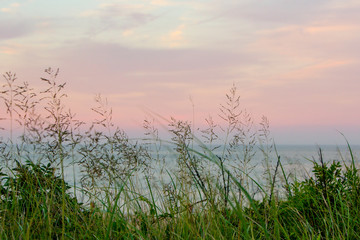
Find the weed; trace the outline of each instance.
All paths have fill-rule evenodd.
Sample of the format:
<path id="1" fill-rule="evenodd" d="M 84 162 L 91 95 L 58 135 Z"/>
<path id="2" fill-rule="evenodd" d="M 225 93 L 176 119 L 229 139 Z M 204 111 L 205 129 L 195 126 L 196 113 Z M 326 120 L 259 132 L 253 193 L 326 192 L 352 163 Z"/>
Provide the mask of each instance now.
<path id="1" fill-rule="evenodd" d="M 111 107 L 101 95 L 96 95 L 93 110 L 97 116 L 93 122 L 85 123 L 77 119 L 64 103 L 66 97 L 65 84 L 58 81 L 59 71 L 47 68 L 42 79 L 46 90 L 40 91 L 33 89 L 27 82 L 19 84 L 16 75 L 10 72 L 4 74 L 5 83 L 0 92 L 2 102 L 5 106 L 2 133 L 8 133 L 0 139 L 0 161 L 2 165 L 0 173 L 0 239 L 200 239 L 359 239 L 360 221 L 360 180 L 351 146 L 347 143 L 351 158 L 351 165 L 337 161 L 330 163 L 325 161 L 319 149 L 319 162 L 314 161 L 311 174 L 303 180 L 290 180 L 270 133 L 270 125 L 267 118 L 263 116 L 259 124 L 241 104 L 236 85 L 232 86 L 219 110 L 219 121 L 211 116 L 205 119 L 207 126 L 198 132 L 194 126 L 194 101 L 190 99 L 193 109 L 193 122 L 171 118 L 166 125 L 172 141 L 162 140 L 153 118 L 144 120 L 145 139 L 132 139 L 120 128 L 113 123 Z M 260 175 L 265 181 L 255 181 L 253 176 L 254 166 L 263 166 L 264 172 Z M 172 146 L 174 158 L 164 153 L 165 144 Z M 66 175 L 71 168 L 73 175 L 73 186 L 69 185 Z M 254 162 L 255 154 L 259 149 L 263 162 Z"/>

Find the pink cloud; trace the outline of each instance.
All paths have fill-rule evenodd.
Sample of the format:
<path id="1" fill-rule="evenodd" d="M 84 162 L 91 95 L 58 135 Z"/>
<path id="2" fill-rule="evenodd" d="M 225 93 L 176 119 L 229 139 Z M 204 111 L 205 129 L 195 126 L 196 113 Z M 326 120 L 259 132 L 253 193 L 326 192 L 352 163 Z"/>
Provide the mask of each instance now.
<path id="1" fill-rule="evenodd" d="M 115 119 L 125 126 L 141 125 L 144 114 L 141 107 L 147 107 L 163 115 L 192 119 L 192 107 L 188 97 L 193 97 L 196 111 L 196 122 L 200 125 L 204 117 L 210 113 L 215 115 L 229 87 L 235 82 L 240 92 L 242 106 L 252 112 L 267 115 L 274 126 L 300 127 L 321 126 L 336 128 L 344 126 L 359 126 L 360 113 L 356 110 L 360 101 L 358 90 L 360 86 L 359 56 L 360 26 L 359 4 L 353 1 L 340 2 L 323 0 L 294 2 L 282 0 L 274 2 L 264 1 L 212 1 L 208 3 L 185 1 L 157 1 L 123 4 L 91 2 L 98 8 L 89 9 L 80 6 L 70 14 L 57 13 L 56 17 L 44 10 L 42 16 L 33 16 L 23 11 L 18 19 L 4 13 L 0 18 L 0 70 L 4 72 L 9 70 L 16 71 L 21 79 L 31 81 L 37 86 L 43 69 L 50 65 L 61 69 L 60 76 L 69 85 L 69 95 L 73 97 L 68 103 L 82 116 L 88 119 L 93 96 L 99 92 L 108 97 L 114 109 Z"/>

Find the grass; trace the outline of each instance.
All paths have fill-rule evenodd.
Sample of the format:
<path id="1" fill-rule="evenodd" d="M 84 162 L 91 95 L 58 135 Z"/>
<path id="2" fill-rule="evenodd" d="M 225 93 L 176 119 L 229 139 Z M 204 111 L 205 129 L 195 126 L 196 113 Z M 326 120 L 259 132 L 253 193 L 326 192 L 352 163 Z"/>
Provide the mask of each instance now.
<path id="1" fill-rule="evenodd" d="M 1 130 L 8 135 L 0 140 L 1 181 L 0 190 L 0 239 L 359 239 L 360 213 L 360 180 L 355 158 L 349 144 L 350 161 L 326 162 L 320 148 L 318 160 L 314 160 L 307 179 L 292 178 L 278 154 L 270 134 L 269 122 L 264 116 L 258 124 L 248 112 L 240 107 L 240 102 L 235 85 L 231 88 L 219 110 L 220 123 L 210 116 L 206 121 L 208 126 L 195 135 L 193 122 L 183 121 L 172 118 L 164 121 L 164 126 L 173 138 L 167 142 L 160 138 L 159 129 L 153 119 L 144 120 L 145 137 L 141 140 L 131 140 L 124 131 L 116 127 L 112 121 L 112 112 L 105 99 L 96 95 L 94 111 L 99 117 L 90 124 L 79 121 L 63 103 L 65 84 L 57 81 L 59 70 L 45 69 L 46 77 L 41 78 L 45 85 L 44 90 L 35 91 L 27 83 L 19 84 L 14 73 L 4 73 L 5 84 L 0 91 L 5 108 L 3 123 L 9 124 Z M 263 156 L 261 181 L 255 181 L 253 172 L 259 163 L 254 162 L 254 155 L 257 151 Z M 169 147 L 173 154 L 168 158 L 161 153 Z M 72 181 L 65 175 L 72 171 Z"/>

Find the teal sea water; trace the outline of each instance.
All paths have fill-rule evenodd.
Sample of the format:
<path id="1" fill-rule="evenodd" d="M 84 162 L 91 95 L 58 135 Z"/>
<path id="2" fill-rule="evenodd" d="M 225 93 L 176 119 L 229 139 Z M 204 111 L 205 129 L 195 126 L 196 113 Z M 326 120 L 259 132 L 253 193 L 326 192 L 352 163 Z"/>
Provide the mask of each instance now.
<path id="1" fill-rule="evenodd" d="M 351 154 L 347 146 L 322 145 L 318 146 L 310 145 L 276 145 L 277 155 L 274 148 L 270 149 L 266 157 L 256 145 L 254 149 L 254 154 L 247 164 L 249 176 L 261 184 L 265 182 L 264 169 L 269 165 L 274 172 L 279 155 L 282 164 L 287 175 L 293 178 L 302 179 L 312 176 L 311 170 L 313 165 L 313 161 L 320 162 L 319 157 L 319 148 L 321 148 L 324 162 L 329 163 L 333 161 L 339 161 L 348 164 L 351 162 Z M 152 174 L 151 182 L 161 184 L 171 181 L 168 172 L 176 176 L 179 169 L 176 163 L 178 155 L 175 150 L 175 146 L 168 145 L 164 145 L 157 151 L 149 149 L 154 158 L 150 164 L 152 168 Z M 65 180 L 71 185 L 81 186 L 80 180 L 83 175 L 82 169 L 77 162 L 81 157 L 75 153 L 72 158 L 69 158 L 65 164 Z M 235 149 L 238 158 L 235 162 L 227 161 L 227 168 L 237 168 L 241 169 L 243 166 L 241 162 L 243 154 L 243 148 Z M 360 146 L 356 145 L 352 145 L 351 150 L 356 164 L 360 167 Z M 220 169 L 203 158 L 203 166 L 208 167 L 208 171 L 217 171 Z M 218 149 L 213 151 L 214 155 L 219 156 L 223 155 L 221 145 Z M 147 186 L 141 173 L 138 177 L 140 185 Z M 202 152 L 200 147 L 194 147 L 197 151 Z M 159 160 L 154 160 L 157 156 Z M 31 157 L 31 150 L 29 155 Z M 279 185 L 281 188 L 281 181 Z"/>
<path id="2" fill-rule="evenodd" d="M 248 167 L 252 169 L 249 174 L 255 179 L 262 181 L 265 166 L 267 160 L 274 170 L 277 162 L 277 156 L 279 156 L 282 164 L 286 172 L 298 178 L 305 178 L 311 175 L 311 169 L 313 165 L 313 161 L 320 163 L 319 150 L 321 147 L 323 159 L 325 163 L 330 163 L 334 161 L 339 161 L 348 164 L 351 162 L 351 154 L 353 155 L 356 164 L 360 165 L 360 145 L 351 146 L 352 153 L 349 152 L 348 146 L 322 145 L 317 146 L 305 145 L 276 145 L 277 155 L 274 148 L 269 151 L 266 157 L 264 155 L 258 147 L 254 148 L 255 155 L 253 155 L 249 162 Z M 166 171 L 176 174 L 176 160 L 178 155 L 174 149 L 174 146 L 164 146 L 158 151 L 151 151 L 154 157 L 157 155 L 160 161 L 153 160 L 151 164 L 154 174 L 153 179 L 168 178 Z M 76 178 L 75 182 L 78 184 L 82 174 L 79 167 L 76 163 L 73 165 L 69 162 L 65 172 L 67 181 L 74 182 L 74 172 Z M 228 161 L 227 163 L 229 168 L 234 167 L 243 167 L 239 161 L 234 163 Z M 219 156 L 223 153 L 221 147 L 213 151 L 215 155 Z M 242 149 L 238 149 L 238 156 L 241 161 Z M 203 160 L 206 167 L 212 165 L 207 163 L 208 160 Z M 196 149 L 200 152 L 201 152 L 201 149 Z"/>

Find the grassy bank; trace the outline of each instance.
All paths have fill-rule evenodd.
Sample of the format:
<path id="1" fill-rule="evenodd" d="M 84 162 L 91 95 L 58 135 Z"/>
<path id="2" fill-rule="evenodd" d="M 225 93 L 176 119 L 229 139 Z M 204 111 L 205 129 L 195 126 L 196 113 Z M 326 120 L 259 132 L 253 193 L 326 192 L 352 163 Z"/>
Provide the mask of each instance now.
<path id="1" fill-rule="evenodd" d="M 211 117 L 205 120 L 207 127 L 196 132 L 191 122 L 174 119 L 163 119 L 164 125 L 173 138 L 165 143 L 172 153 L 171 160 L 161 153 L 165 145 L 159 134 L 159 128 L 152 118 L 144 121 L 144 139 L 134 140 L 112 123 L 112 111 L 101 96 L 96 96 L 93 111 L 99 116 L 91 123 L 80 122 L 62 102 L 66 96 L 63 92 L 65 84 L 57 82 L 58 72 L 47 68 L 43 79 L 45 89 L 35 90 L 25 82 L 20 84 L 13 73 L 4 74 L 5 84 L 1 90 L 1 98 L 5 107 L 3 137 L 0 143 L 1 178 L 0 239 L 358 239 L 360 222 L 359 202 L 360 180 L 356 161 L 349 144 L 350 161 L 339 160 L 328 163 L 320 150 L 306 179 L 296 179 L 284 166 L 271 137 L 269 121 L 264 116 L 258 124 L 245 109 L 241 108 L 237 90 L 234 85 L 227 94 L 224 103 L 220 104 L 218 121 Z M 252 171 L 261 166 L 253 161 L 256 151 L 262 156 L 260 181 L 254 179 Z M 72 172 L 72 181 L 65 177 L 68 172 Z M 169 161 L 175 162 L 170 168 Z"/>

